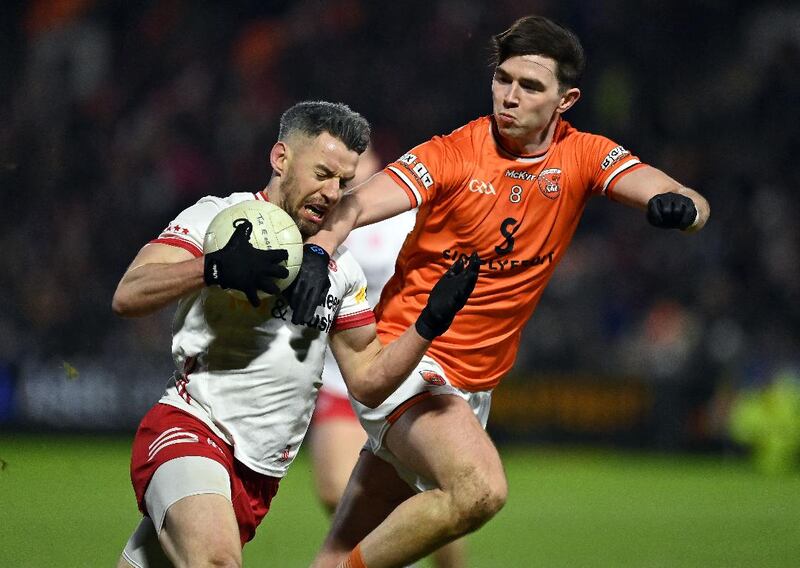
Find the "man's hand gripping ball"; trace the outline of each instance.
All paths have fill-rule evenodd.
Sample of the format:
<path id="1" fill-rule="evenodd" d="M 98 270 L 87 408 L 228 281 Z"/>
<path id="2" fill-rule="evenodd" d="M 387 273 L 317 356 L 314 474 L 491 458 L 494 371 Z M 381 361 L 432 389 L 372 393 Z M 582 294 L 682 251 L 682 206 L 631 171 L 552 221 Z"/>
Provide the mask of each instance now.
<path id="1" fill-rule="evenodd" d="M 243 292 L 254 307 L 260 306 L 258 290 L 271 294 L 278 294 L 280 291 L 274 280 L 288 277 L 289 273 L 287 268 L 278 264 L 289 257 L 286 249 L 258 250 L 249 242 L 253 227 L 249 220 L 241 219 L 236 227 L 227 244 L 219 250 L 205 255 L 204 266 L 204 279 L 207 286 L 217 285 L 224 289 L 234 289 Z"/>

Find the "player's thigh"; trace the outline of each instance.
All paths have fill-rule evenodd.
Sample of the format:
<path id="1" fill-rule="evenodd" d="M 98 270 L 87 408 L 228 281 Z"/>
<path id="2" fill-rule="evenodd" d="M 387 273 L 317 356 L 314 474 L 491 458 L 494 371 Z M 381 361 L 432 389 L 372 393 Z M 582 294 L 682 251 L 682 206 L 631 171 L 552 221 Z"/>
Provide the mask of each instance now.
<path id="1" fill-rule="evenodd" d="M 223 495 L 209 493 L 184 497 L 171 505 L 167 511 L 163 527 L 159 535 L 159 540 L 168 556 L 179 564 L 190 566 L 206 558 L 238 560 L 241 564 L 241 546 L 238 526 L 231 501 Z"/>
<path id="2" fill-rule="evenodd" d="M 340 548 L 350 550 L 377 526 L 401 503 L 415 494 L 411 487 L 399 477 L 394 467 L 368 451 L 363 451 L 360 455 L 336 512 L 329 535 L 329 544 L 333 544 L 332 548 Z"/>
<path id="3" fill-rule="evenodd" d="M 152 520 L 148 517 L 143 517 L 136 529 L 127 542 L 116 568 L 172 568 L 173 564 L 168 560 L 160 543 Z"/>
<path id="4" fill-rule="evenodd" d="M 358 422 L 355 418 L 329 419 L 315 423 L 310 434 L 310 444 L 313 469 L 318 491 L 324 500 L 335 504 L 340 498 L 357 461 L 361 450 L 367 438 L 366 434 Z"/>
<path id="5" fill-rule="evenodd" d="M 505 475 L 497 449 L 465 400 L 454 395 L 441 395 L 428 398 L 416 404 L 399 417 L 386 434 L 385 445 L 402 465 L 433 482 L 441 489 L 448 490 L 468 479 L 472 482 L 484 483 L 491 492 L 504 499 L 507 488 Z"/>

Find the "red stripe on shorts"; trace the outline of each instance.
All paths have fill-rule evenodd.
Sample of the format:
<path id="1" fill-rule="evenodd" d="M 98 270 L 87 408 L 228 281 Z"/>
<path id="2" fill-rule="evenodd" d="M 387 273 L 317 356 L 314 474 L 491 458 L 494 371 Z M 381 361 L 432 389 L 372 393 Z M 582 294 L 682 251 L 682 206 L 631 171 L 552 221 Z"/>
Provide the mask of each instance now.
<path id="1" fill-rule="evenodd" d="M 249 469 L 234 458 L 232 447 L 219 437 L 201 420 L 173 406 L 159 403 L 149 410 L 142 420 L 133 441 L 131 464 L 131 478 L 140 511 L 146 515 L 144 496 L 148 485 L 158 467 L 169 460 L 187 456 L 201 456 L 216 461 L 226 468 L 230 477 L 232 502 L 239 528 L 242 545 L 252 539 L 259 524 L 269 510 L 271 501 L 278 489 L 280 479 L 260 474 Z"/>

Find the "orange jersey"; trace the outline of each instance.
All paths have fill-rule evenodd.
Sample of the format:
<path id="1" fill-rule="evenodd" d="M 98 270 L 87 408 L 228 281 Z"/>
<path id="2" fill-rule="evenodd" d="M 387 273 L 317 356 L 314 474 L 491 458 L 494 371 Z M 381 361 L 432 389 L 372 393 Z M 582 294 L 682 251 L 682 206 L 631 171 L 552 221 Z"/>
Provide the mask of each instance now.
<path id="1" fill-rule="evenodd" d="M 514 364 L 523 327 L 532 314 L 555 267 L 567 249 L 589 196 L 610 194 L 617 181 L 642 165 L 635 156 L 606 137 L 580 132 L 561 119 L 548 150 L 534 156 L 517 156 L 506 151 L 496 142 L 491 117 L 481 117 L 445 136 L 438 136 L 418 146 L 383 170 L 405 190 L 413 207 L 419 206 L 416 225 L 399 254 L 395 273 L 384 288 L 376 312 L 379 334 L 385 342 L 398 336 L 419 317 L 433 285 L 456 259 L 477 250 L 483 262 L 478 282 L 465 307 L 457 315 L 449 330 L 434 341 L 428 353 L 445 368 L 453 385 L 472 391 L 492 389 Z"/>

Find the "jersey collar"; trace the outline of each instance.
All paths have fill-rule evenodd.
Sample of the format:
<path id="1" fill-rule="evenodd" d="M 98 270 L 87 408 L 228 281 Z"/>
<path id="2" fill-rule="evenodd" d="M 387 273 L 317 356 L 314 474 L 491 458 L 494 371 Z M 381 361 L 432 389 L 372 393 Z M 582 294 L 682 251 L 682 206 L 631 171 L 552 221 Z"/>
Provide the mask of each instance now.
<path id="1" fill-rule="evenodd" d="M 557 137 L 562 126 L 562 120 L 559 116 L 553 137 L 549 145 L 543 151 L 533 154 L 525 155 L 517 154 L 511 151 L 504 146 L 501 138 L 497 129 L 494 117 L 490 115 L 490 128 L 492 136 L 498 151 L 506 157 L 520 162 L 533 163 L 537 163 L 542 161 L 546 158 L 549 151 L 553 147 L 553 142 Z"/>

